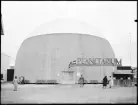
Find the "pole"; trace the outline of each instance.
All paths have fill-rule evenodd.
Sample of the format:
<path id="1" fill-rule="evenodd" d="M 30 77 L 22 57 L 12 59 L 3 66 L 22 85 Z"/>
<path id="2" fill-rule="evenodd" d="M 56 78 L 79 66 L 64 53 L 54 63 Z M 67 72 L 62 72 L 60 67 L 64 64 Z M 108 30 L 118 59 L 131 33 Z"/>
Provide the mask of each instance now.
<path id="1" fill-rule="evenodd" d="M 2 13 L 1 15 L 1 35 L 4 35 L 3 23 L 2 18 Z"/>
<path id="2" fill-rule="evenodd" d="M 131 33 L 129 33 L 130 39 L 130 67 L 131 65 Z"/>

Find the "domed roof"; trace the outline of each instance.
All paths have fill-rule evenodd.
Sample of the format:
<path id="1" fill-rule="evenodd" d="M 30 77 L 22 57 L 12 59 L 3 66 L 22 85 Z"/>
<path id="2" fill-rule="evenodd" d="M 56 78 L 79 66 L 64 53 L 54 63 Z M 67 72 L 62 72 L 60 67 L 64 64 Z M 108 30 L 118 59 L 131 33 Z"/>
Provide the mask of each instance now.
<path id="1" fill-rule="evenodd" d="M 37 27 L 36 26 L 36 30 L 35 28 L 34 31 L 27 36 L 27 38 L 33 36 L 41 35 L 43 34 L 58 33 L 72 33 L 87 34 L 97 36 L 104 38 L 104 36 L 100 33 L 99 29 L 89 24 L 79 20 L 77 20 L 66 18 L 59 18 L 61 19 L 57 19 L 50 22 L 47 22 Z"/>

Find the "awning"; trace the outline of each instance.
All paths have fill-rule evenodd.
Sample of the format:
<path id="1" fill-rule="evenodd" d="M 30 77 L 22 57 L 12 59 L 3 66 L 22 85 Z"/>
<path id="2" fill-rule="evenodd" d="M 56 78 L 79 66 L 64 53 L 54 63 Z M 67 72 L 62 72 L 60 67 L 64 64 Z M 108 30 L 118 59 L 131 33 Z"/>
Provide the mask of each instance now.
<path id="1" fill-rule="evenodd" d="M 113 74 L 132 74 L 132 75 L 136 73 L 121 73 L 117 72 Z"/>

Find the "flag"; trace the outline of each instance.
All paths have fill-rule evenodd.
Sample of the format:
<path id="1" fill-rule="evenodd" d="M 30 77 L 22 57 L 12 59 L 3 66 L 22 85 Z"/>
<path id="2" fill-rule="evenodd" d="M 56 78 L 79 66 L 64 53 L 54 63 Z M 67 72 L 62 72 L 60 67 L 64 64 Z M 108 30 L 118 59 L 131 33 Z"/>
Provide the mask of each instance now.
<path id="1" fill-rule="evenodd" d="M 3 27 L 2 22 L 2 14 L 1 16 L 1 35 L 4 35 Z"/>

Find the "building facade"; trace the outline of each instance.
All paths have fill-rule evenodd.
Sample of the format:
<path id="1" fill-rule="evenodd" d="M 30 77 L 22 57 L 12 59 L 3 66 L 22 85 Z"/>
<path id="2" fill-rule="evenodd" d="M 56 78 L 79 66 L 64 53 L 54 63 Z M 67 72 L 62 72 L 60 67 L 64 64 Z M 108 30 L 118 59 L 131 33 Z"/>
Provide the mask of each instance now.
<path id="1" fill-rule="evenodd" d="M 54 80 L 52 79 L 59 81 L 60 83 L 64 80 L 63 75 L 64 74 L 68 74 L 67 73 L 62 71 L 74 71 L 70 73 L 68 73 L 69 74 L 73 75 L 73 81 L 76 82 L 77 80 L 77 74 L 78 72 L 83 75 L 86 80 L 96 80 L 101 81 L 105 75 L 109 76 L 116 70 L 116 66 L 86 66 L 88 65 L 82 66 L 77 66 L 69 67 L 70 62 L 71 62 L 78 59 L 79 58 L 115 58 L 115 55 L 113 50 L 109 42 L 105 39 L 98 37 L 90 35 L 85 34 L 69 33 L 55 33 L 51 34 L 47 34 L 36 36 L 31 37 L 26 39 L 22 44 L 17 54 L 15 64 L 15 75 L 19 77 L 23 76 L 31 82 L 33 83 L 40 79 L 41 80 Z"/>

